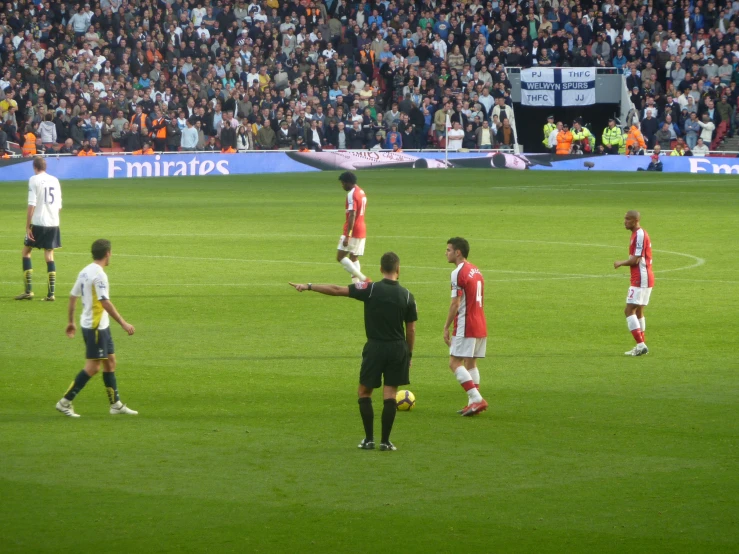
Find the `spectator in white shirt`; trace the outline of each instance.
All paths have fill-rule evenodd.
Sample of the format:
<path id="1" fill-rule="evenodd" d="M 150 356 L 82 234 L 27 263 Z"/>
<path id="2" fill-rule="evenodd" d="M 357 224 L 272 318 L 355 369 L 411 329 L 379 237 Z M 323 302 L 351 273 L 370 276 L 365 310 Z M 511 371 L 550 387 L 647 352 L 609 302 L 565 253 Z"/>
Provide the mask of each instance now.
<path id="1" fill-rule="evenodd" d="M 445 41 L 443 41 L 437 32 L 435 35 L 435 40 L 433 41 L 431 46 L 432 50 L 438 50 L 441 58 L 446 59 L 447 51 L 447 45 Z"/>
<path id="2" fill-rule="evenodd" d="M 198 6 L 192 10 L 191 16 L 193 25 L 196 27 L 200 26 L 203 19 L 207 13 L 207 11 L 203 6 Z"/>
<path id="3" fill-rule="evenodd" d="M 452 151 L 456 151 L 462 148 L 462 144 L 464 137 L 464 130 L 462 130 L 459 122 L 455 121 L 453 125 L 453 128 L 448 131 L 447 138 L 447 144 L 448 150 Z"/>
<path id="4" fill-rule="evenodd" d="M 181 151 L 195 151 L 197 147 L 198 139 L 198 133 L 197 129 L 193 126 L 192 121 L 188 119 L 186 123 L 186 128 L 182 130 L 181 141 Z"/>
<path id="5" fill-rule="evenodd" d="M 703 138 L 699 137 L 695 146 L 692 150 L 693 156 L 700 157 L 706 157 L 709 153 L 709 147 L 704 144 Z"/>
<path id="6" fill-rule="evenodd" d="M 203 41 L 209 41 L 210 37 L 210 33 L 207 28 L 206 28 L 204 23 L 201 23 L 201 25 L 199 29 L 197 29 L 196 33 L 202 42 Z"/>
<path id="7" fill-rule="evenodd" d="M 248 89 L 255 85 L 259 85 L 259 75 L 257 71 L 256 67 L 253 66 L 250 71 L 246 78 Z"/>
<path id="8" fill-rule="evenodd" d="M 715 130 L 715 124 L 709 119 L 709 115 L 705 112 L 703 115 L 703 121 L 698 122 L 702 129 L 700 136 L 704 143 L 710 143 L 712 139 L 714 128 Z"/>
<path id="9" fill-rule="evenodd" d="M 483 107 L 486 115 L 489 114 L 495 102 L 494 97 L 489 94 L 489 88 L 485 87 L 483 90 L 483 94 L 479 96 L 477 100 Z"/>

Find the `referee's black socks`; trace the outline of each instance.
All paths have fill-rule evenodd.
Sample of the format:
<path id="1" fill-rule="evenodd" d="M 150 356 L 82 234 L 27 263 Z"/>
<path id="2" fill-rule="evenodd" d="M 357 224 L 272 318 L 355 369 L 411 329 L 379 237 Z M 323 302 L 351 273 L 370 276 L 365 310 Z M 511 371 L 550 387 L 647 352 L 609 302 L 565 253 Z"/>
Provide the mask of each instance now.
<path id="1" fill-rule="evenodd" d="M 374 415 L 371 397 L 360 397 L 358 400 L 360 413 L 365 431 L 365 437 L 367 441 L 374 441 L 373 427 L 374 423 Z"/>
<path id="2" fill-rule="evenodd" d="M 397 410 L 397 404 L 395 398 L 385 399 L 383 404 L 382 421 L 382 434 L 381 443 L 388 443 L 394 422 Z"/>

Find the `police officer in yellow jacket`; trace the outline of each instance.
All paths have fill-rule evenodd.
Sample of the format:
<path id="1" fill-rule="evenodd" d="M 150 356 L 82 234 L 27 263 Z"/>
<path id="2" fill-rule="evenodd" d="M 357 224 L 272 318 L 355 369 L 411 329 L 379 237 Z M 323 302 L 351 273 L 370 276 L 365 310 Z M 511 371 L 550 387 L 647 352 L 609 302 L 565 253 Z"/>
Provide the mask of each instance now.
<path id="1" fill-rule="evenodd" d="M 624 146 L 624 139 L 622 131 L 620 127 L 616 126 L 614 118 L 609 118 L 608 125 L 603 131 L 602 140 L 603 145 L 607 154 L 615 155 L 621 153 Z"/>
<path id="2" fill-rule="evenodd" d="M 554 122 L 554 117 L 555 116 L 551 115 L 547 117 L 547 122 L 543 128 L 543 138 L 542 142 L 546 150 L 548 151 L 551 149 L 549 143 L 549 139 L 552 132 L 556 129 L 556 125 Z"/>
<path id="3" fill-rule="evenodd" d="M 591 153 L 595 146 L 595 139 L 587 127 L 584 127 L 579 119 L 578 119 L 573 122 L 572 132 L 573 138 L 573 154 L 577 151 L 581 153 Z"/>

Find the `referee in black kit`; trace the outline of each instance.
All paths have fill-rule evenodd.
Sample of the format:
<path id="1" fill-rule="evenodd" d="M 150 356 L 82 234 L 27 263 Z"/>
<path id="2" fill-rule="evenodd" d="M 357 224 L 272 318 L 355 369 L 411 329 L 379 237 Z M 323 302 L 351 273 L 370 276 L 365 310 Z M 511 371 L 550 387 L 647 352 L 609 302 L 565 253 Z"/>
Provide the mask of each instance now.
<path id="1" fill-rule="evenodd" d="M 365 437 L 359 445 L 360 449 L 374 449 L 374 416 L 371 398 L 373 390 L 381 386 L 384 376 L 381 451 L 396 451 L 396 447 L 389 440 L 397 409 L 396 398 L 398 386 L 409 384 L 409 372 L 415 339 L 415 323 L 417 319 L 417 310 L 414 296 L 398 283 L 399 271 L 399 257 L 393 251 L 382 255 L 381 262 L 382 281 L 376 282 L 367 281 L 345 286 L 322 284 L 300 284 L 290 283 L 298 292 L 312 291 L 331 296 L 347 296 L 364 302 L 364 316 L 367 341 L 363 350 L 358 392 L 360 412 L 365 430 Z"/>

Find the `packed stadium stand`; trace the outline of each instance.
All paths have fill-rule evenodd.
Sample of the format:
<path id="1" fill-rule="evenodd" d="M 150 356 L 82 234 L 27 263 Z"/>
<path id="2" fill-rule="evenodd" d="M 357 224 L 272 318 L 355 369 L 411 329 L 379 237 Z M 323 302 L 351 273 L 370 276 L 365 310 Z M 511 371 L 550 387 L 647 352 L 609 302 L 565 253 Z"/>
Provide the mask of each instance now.
<path id="1" fill-rule="evenodd" d="M 32 0 L 6 3 L 0 17 L 0 110 L 3 122 L 0 143 L 17 146 L 21 155 L 49 152 L 89 156 L 101 151 L 129 152 L 198 151 L 239 152 L 258 149 L 420 149 L 445 147 L 447 111 L 463 131 L 462 148 L 512 148 L 516 139 L 514 115 L 506 67 L 614 67 L 623 73 L 647 147 L 685 145 L 694 149 L 699 138 L 712 150 L 734 134 L 739 82 L 738 1 L 575 1 L 520 2 L 382 1 L 304 0 L 252 2 L 221 0 L 192 1 L 106 0 L 76 3 Z M 590 130 L 600 143 L 603 128 Z M 626 136 L 632 122 L 621 122 Z"/>

